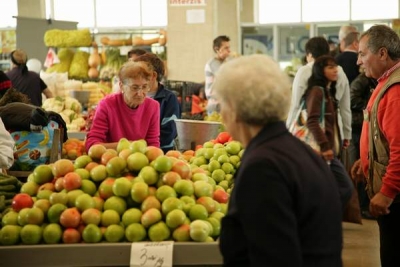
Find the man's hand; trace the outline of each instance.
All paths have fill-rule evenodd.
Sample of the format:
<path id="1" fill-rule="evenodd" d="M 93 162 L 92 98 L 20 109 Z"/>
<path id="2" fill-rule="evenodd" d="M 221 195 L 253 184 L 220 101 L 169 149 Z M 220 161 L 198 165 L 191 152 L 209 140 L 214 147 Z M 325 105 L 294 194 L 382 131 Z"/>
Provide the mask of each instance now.
<path id="1" fill-rule="evenodd" d="M 364 175 L 361 164 L 361 160 L 360 159 L 356 161 L 355 161 L 351 169 L 351 177 L 354 181 L 359 182 L 365 182 L 366 178 Z"/>
<path id="2" fill-rule="evenodd" d="M 386 196 L 379 192 L 370 200 L 370 204 L 369 209 L 372 216 L 377 217 L 389 214 L 390 212 L 389 208 L 393 201 L 393 199 Z"/>

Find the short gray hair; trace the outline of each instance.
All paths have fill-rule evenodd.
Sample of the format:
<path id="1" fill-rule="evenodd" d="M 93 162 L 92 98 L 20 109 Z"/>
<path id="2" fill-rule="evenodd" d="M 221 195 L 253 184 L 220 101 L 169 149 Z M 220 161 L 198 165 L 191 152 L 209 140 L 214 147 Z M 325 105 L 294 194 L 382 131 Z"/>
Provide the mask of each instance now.
<path id="1" fill-rule="evenodd" d="M 367 46 L 372 53 L 377 53 L 379 49 L 383 47 L 386 48 L 389 56 L 392 60 L 396 60 L 400 58 L 400 40 L 398 34 L 393 30 L 389 27 L 385 25 L 374 25 L 361 35 L 360 39 L 367 35 L 368 39 Z"/>
<path id="2" fill-rule="evenodd" d="M 351 33 L 358 33 L 358 28 L 352 25 L 344 25 L 340 28 L 338 37 L 339 41 L 341 41 L 347 36 Z"/>
<path id="3" fill-rule="evenodd" d="M 236 113 L 238 119 L 251 125 L 265 125 L 272 122 L 285 120 L 287 115 L 288 109 L 290 104 L 291 86 L 288 76 L 281 70 L 279 66 L 270 56 L 258 55 L 243 56 L 223 64 L 216 74 L 216 77 L 212 87 L 212 92 L 222 104 L 228 104 Z"/>

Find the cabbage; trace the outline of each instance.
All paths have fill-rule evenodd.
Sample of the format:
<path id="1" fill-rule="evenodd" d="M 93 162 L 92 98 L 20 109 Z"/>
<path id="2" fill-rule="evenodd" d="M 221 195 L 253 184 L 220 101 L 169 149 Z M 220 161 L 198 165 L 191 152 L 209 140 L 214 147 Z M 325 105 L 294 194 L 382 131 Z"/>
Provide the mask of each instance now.
<path id="1" fill-rule="evenodd" d="M 68 116 L 69 122 L 71 122 L 78 117 L 78 114 L 74 111 L 69 109 L 65 109 L 59 114 L 64 114 L 67 118 Z"/>
<path id="2" fill-rule="evenodd" d="M 42 108 L 46 110 L 47 111 L 52 111 L 58 113 L 60 113 L 64 108 L 64 102 L 62 98 L 56 97 L 54 98 L 49 98 L 44 100 L 42 106 Z"/>
<path id="3" fill-rule="evenodd" d="M 75 112 L 76 113 L 80 114 L 80 113 L 82 110 L 82 106 L 80 102 L 76 99 L 71 97 L 66 96 L 68 97 L 65 97 L 65 109 L 69 109 Z"/>

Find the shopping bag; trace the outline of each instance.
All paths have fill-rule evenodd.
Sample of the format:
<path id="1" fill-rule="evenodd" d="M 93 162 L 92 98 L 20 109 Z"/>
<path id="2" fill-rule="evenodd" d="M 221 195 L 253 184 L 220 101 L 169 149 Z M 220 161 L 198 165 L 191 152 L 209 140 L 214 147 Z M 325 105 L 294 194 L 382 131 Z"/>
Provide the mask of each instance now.
<path id="1" fill-rule="evenodd" d="M 314 150 L 320 154 L 320 147 L 313 135 L 310 131 L 307 126 L 307 119 L 308 117 L 305 98 L 303 96 L 300 106 L 299 110 L 296 114 L 292 123 L 289 130 L 293 135 L 307 144 Z M 321 105 L 321 112 L 319 122 L 321 129 L 325 130 L 325 101 L 323 100 Z M 325 99 L 324 89 L 322 88 L 323 95 L 323 99 Z"/>

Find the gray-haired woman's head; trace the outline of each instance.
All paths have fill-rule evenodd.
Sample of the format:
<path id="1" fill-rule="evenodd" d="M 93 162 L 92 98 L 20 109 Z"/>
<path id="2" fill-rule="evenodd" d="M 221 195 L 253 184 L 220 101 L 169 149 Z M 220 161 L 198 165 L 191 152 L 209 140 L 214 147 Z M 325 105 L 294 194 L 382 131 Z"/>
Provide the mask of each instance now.
<path id="1" fill-rule="evenodd" d="M 290 104 L 291 86 L 288 76 L 281 70 L 279 66 L 271 57 L 264 55 L 251 55 L 249 56 L 243 56 L 223 64 L 217 73 L 212 89 L 216 97 L 222 105 L 228 105 L 234 112 L 239 120 L 251 125 L 265 125 L 271 122 L 286 120 L 287 113 Z"/>

